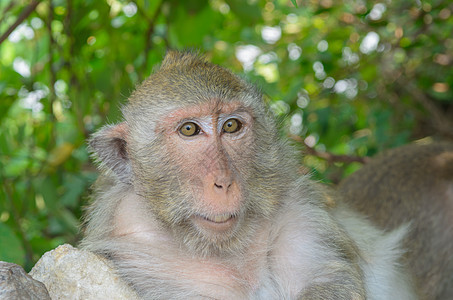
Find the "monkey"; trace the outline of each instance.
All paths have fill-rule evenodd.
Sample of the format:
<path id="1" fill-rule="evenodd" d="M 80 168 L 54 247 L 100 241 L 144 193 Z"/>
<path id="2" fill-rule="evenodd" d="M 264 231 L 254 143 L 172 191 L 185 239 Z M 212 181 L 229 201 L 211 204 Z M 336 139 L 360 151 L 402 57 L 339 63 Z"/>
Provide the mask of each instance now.
<path id="1" fill-rule="evenodd" d="M 286 139 L 279 134 L 276 123 L 258 88 L 227 69 L 208 62 L 196 52 L 168 51 L 159 68 L 135 89 L 122 109 L 123 120 L 119 123 L 104 126 L 89 139 L 89 148 L 99 165 L 101 175 L 94 186 L 93 198 L 84 218 L 84 236 L 80 247 L 104 256 L 112 261 L 121 276 L 143 299 L 416 299 L 411 279 L 399 261 L 404 252 L 400 245 L 409 228 L 405 225 L 386 232 L 374 226 L 362 216 L 340 203 L 331 205 L 330 192 L 299 172 L 297 153 Z"/>
<path id="2" fill-rule="evenodd" d="M 375 225 L 390 230 L 411 222 L 411 229 L 404 239 L 403 246 L 407 251 L 403 258 L 411 274 L 420 299 L 453 299 L 453 144 L 446 142 L 423 145 L 409 145 L 392 150 L 377 157 L 342 182 L 338 187 L 338 192 L 343 195 L 346 203 L 354 209 L 368 216 Z"/>

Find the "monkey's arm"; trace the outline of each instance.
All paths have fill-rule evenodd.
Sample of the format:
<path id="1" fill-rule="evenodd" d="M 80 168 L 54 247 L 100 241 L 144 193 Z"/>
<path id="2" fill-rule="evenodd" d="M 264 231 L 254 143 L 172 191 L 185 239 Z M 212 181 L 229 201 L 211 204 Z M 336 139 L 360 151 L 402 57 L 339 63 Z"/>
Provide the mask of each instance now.
<path id="1" fill-rule="evenodd" d="M 358 247 L 342 227 L 327 211 L 316 205 L 304 202 L 292 202 L 281 209 L 280 214 L 276 219 L 278 224 L 274 225 L 275 233 L 275 238 L 270 256 L 271 260 L 271 267 L 276 285 L 283 289 L 284 298 L 291 299 L 366 299 L 366 289 L 360 264 L 360 256 Z"/>
<path id="2" fill-rule="evenodd" d="M 367 299 L 365 283 L 362 272 L 358 265 L 347 258 L 337 256 L 330 262 L 323 264 L 322 269 L 316 271 L 320 272 L 314 275 L 313 281 L 306 286 L 299 294 L 297 298 L 305 300 L 309 299 L 338 300 L 348 300 L 352 299 L 356 300 L 363 299 Z"/>

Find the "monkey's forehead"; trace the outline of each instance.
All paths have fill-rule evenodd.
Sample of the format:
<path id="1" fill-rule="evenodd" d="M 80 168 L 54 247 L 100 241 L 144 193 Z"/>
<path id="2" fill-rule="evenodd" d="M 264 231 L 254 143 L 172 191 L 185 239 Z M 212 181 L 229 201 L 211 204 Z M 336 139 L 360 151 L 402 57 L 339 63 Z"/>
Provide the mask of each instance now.
<path id="1" fill-rule="evenodd" d="M 237 101 L 227 102 L 222 102 L 215 99 L 211 99 L 211 101 L 198 105 L 193 105 L 182 108 L 172 110 L 165 116 L 165 120 L 171 124 L 179 121 L 183 119 L 198 118 L 205 118 L 203 117 L 216 118 L 221 115 L 236 115 L 240 116 L 252 114 L 249 108 L 243 106 L 241 102 Z"/>
<path id="2" fill-rule="evenodd" d="M 206 71 L 195 72 L 192 70 L 185 71 L 180 69 L 180 72 L 159 72 L 152 75 L 139 86 L 133 93 L 129 99 L 129 105 L 152 105 L 150 106 L 174 105 L 182 107 L 189 105 L 199 105 L 205 103 L 214 99 L 218 102 L 225 102 L 225 103 L 237 101 L 243 102 L 246 107 L 254 103 L 256 104 L 261 102 L 262 95 L 256 88 L 237 76 L 228 72 L 224 77 L 220 72 L 210 73 Z"/>

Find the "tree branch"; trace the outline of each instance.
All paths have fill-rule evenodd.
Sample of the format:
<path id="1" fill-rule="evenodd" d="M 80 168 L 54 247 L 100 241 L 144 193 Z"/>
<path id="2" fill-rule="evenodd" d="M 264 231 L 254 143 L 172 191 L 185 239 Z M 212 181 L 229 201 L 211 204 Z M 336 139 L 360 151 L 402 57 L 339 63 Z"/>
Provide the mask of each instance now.
<path id="1" fill-rule="evenodd" d="M 52 126 L 51 137 L 51 141 L 50 145 L 54 146 L 56 141 L 55 124 L 55 116 L 53 108 L 53 105 L 56 99 L 55 87 L 56 77 L 57 77 L 55 67 L 53 60 L 53 55 L 56 45 L 55 41 L 53 37 L 52 28 L 52 23 L 54 15 L 53 13 L 54 9 L 52 0 L 50 0 L 49 3 L 47 26 L 47 29 L 49 37 L 48 53 L 49 57 L 49 78 L 49 97 L 48 95 L 49 103 L 49 113 L 50 119 Z"/>
<path id="2" fill-rule="evenodd" d="M 156 9 L 152 17 L 148 18 L 145 13 L 140 6 L 136 3 L 138 10 L 145 18 L 148 23 L 148 27 L 146 32 L 145 34 L 145 38 L 144 57 L 143 70 L 146 70 L 148 63 L 148 54 L 149 52 L 152 48 L 151 41 L 151 37 L 154 32 L 156 19 L 158 17 L 162 7 L 162 5 L 164 1 L 161 1 L 159 5 Z M 140 79 L 143 71 L 139 73 Z"/>
<path id="3" fill-rule="evenodd" d="M 309 155 L 315 156 L 326 160 L 330 163 L 341 162 L 346 163 L 350 163 L 357 162 L 362 164 L 366 164 L 369 160 L 371 158 L 367 157 L 354 156 L 344 155 L 337 155 L 332 153 L 326 152 L 321 152 L 308 145 L 304 140 L 304 139 L 299 136 L 295 135 L 290 135 L 290 138 L 299 143 L 303 144 L 304 146 L 304 152 L 305 152 Z"/>
<path id="4" fill-rule="evenodd" d="M 72 92 L 68 93 L 71 99 L 76 92 L 74 91 L 79 91 L 81 85 L 79 78 L 76 73 L 73 67 L 73 59 L 77 56 L 75 52 L 75 38 L 73 34 L 73 23 L 74 7 L 73 0 L 67 0 L 67 13 L 64 20 L 64 26 L 66 35 L 68 39 L 69 57 L 65 57 L 65 62 L 64 64 L 69 74 L 69 84 L 72 88 Z M 84 117 L 80 107 L 79 101 L 72 101 L 71 109 L 74 113 L 76 117 L 76 123 L 79 131 L 83 133 L 86 139 L 89 135 L 88 129 L 84 126 L 83 117 Z"/>
<path id="5" fill-rule="evenodd" d="M 15 22 L 8 28 L 4 34 L 0 36 L 0 44 L 5 40 L 6 40 L 11 33 L 36 9 L 36 7 L 41 2 L 37 0 L 33 0 L 31 4 L 26 7 L 21 13 Z"/>

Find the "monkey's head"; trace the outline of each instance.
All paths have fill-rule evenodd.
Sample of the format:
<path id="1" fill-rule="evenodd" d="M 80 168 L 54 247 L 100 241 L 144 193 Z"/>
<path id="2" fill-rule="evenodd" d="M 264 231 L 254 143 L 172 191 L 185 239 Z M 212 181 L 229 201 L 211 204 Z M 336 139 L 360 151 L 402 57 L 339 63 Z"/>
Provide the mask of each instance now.
<path id="1" fill-rule="evenodd" d="M 143 82 L 132 95 L 123 109 L 124 122 L 101 129 L 90 141 L 90 146 L 100 162 L 103 170 L 115 176 L 123 184 L 132 185 L 135 192 L 146 200 L 153 215 L 183 244 L 195 253 L 206 255 L 222 253 L 225 248 L 231 251 L 240 251 L 262 221 L 271 217 L 286 191 L 297 165 L 288 165 L 288 150 L 285 142 L 280 139 L 274 120 L 268 111 L 258 90 L 226 69 L 207 62 L 192 53 L 168 52 L 160 69 Z"/>

